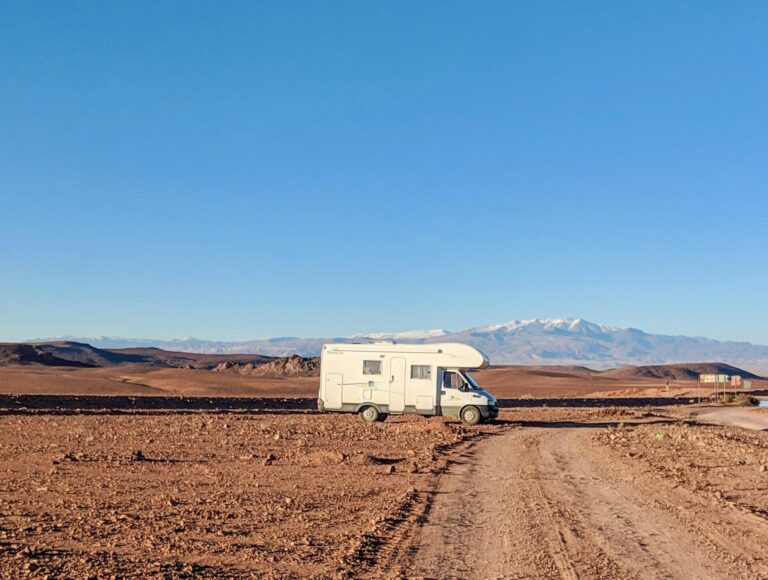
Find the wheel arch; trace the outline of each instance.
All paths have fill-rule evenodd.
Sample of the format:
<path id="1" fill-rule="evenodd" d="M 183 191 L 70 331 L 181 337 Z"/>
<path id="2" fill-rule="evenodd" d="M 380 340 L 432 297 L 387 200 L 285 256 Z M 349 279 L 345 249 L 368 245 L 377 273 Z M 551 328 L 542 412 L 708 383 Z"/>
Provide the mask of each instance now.
<path id="1" fill-rule="evenodd" d="M 485 419 L 485 415 L 482 408 L 478 405 L 470 402 L 460 407 L 458 414 L 459 419 L 463 421 L 463 414 L 465 410 L 469 408 L 473 408 L 477 412 L 479 416 L 477 424 L 481 422 Z"/>
<path id="2" fill-rule="evenodd" d="M 354 409 L 354 413 L 359 413 L 363 409 L 367 407 L 372 407 L 376 408 L 379 414 L 389 414 L 388 410 L 386 410 L 379 404 L 371 402 L 364 402 L 356 405 Z"/>

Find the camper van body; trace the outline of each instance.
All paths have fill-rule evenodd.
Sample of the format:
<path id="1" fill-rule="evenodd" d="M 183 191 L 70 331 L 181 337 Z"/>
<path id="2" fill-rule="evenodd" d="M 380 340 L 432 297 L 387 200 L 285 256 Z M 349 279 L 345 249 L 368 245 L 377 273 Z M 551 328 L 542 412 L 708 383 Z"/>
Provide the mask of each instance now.
<path id="1" fill-rule="evenodd" d="M 470 423 L 474 412 L 476 420 L 496 418 L 498 411 L 497 401 L 491 394 L 480 388 L 467 371 L 487 367 L 489 362 L 487 356 L 471 346 L 457 343 L 431 344 L 399 344 L 387 342 L 362 344 L 325 344 L 321 352 L 321 369 L 318 408 L 323 411 L 360 413 L 364 420 L 380 420 L 391 414 L 408 414 L 458 416 Z M 462 411 L 470 407 L 476 410 L 468 409 L 465 416 Z"/>

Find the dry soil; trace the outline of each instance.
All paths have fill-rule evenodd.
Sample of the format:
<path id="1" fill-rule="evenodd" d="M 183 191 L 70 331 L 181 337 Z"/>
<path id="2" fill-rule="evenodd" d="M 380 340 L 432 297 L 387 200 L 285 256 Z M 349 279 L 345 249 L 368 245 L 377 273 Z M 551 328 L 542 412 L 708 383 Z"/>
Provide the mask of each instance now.
<path id="1" fill-rule="evenodd" d="M 443 419 L 403 418 L 365 427 L 356 417 L 312 414 L 274 415 L 180 413 L 9 415 L 0 417 L 0 573 L 1 577 L 287 577 L 570 578 L 767 578 L 768 564 L 761 555 L 768 540 L 768 439 L 765 433 L 663 419 L 663 412 L 602 409 L 522 409 L 503 412 L 500 423 L 468 429 Z"/>

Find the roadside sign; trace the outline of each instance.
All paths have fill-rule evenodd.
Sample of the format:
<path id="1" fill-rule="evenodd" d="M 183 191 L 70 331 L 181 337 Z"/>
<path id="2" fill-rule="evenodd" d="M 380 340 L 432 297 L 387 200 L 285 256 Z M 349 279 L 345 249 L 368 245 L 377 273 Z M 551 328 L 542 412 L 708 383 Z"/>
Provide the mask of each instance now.
<path id="1" fill-rule="evenodd" d="M 701 383 L 724 383 L 728 382 L 730 378 L 729 375 L 723 374 L 700 374 L 699 377 Z"/>
<path id="2" fill-rule="evenodd" d="M 730 381 L 731 387 L 736 388 L 738 388 L 742 386 L 742 377 L 739 375 L 734 375 L 730 377 Z"/>

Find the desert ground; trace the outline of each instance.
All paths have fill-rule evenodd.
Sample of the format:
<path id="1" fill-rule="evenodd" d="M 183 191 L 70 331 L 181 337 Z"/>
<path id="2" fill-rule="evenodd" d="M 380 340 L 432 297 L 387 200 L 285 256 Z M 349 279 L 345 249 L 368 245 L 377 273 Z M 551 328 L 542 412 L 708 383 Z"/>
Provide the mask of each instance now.
<path id="1" fill-rule="evenodd" d="M 699 398 L 692 371 L 713 365 L 624 368 L 600 373 L 579 367 L 495 367 L 475 373 L 477 380 L 500 398 L 503 408 L 498 421 L 469 428 L 445 418 L 391 417 L 385 422 L 366 426 L 355 416 L 316 413 L 317 369 L 312 360 L 247 357 L 241 360 L 142 351 L 118 354 L 65 345 L 54 352 L 67 360 L 37 349 L 21 364 L 12 348 L 0 370 L 0 578 L 221 578 L 341 578 L 345 577 L 607 579 L 643 578 L 768 578 L 764 549 L 768 542 L 768 413 L 765 409 L 713 403 Z M 766 382 L 754 380 L 755 394 L 765 393 Z"/>
<path id="2" fill-rule="evenodd" d="M 27 365 L 0 366 L 0 393 L 20 394 L 103 395 L 146 396 L 282 397 L 316 397 L 319 385 L 317 376 L 282 377 L 278 376 L 253 376 L 198 369 L 170 368 L 128 364 L 116 366 L 85 368 Z M 586 372 L 573 367 L 547 369 L 543 367 L 493 367 L 472 373 L 478 382 L 499 398 L 527 398 L 667 396 L 666 379 L 627 373 L 610 374 Z M 691 379 L 669 379 L 669 394 L 675 396 L 696 395 L 697 382 Z M 754 390 L 768 389 L 768 381 L 753 380 Z"/>
<path id="3" fill-rule="evenodd" d="M 619 578 L 766 578 L 768 567 L 762 553 L 768 539 L 768 441 L 765 432 L 693 423 L 673 409 L 547 409 L 505 409 L 499 422 L 470 428 L 439 418 L 404 417 L 366 426 L 355 417 L 312 413 L 150 411 L 114 414 L 108 411 L 44 413 L 5 409 L 0 416 L 0 576 L 5 577 L 228 577 Z"/>
<path id="4" fill-rule="evenodd" d="M 297 397 L 317 396 L 318 382 L 317 377 L 294 377 L 289 379 L 266 377 L 252 377 L 235 374 L 215 373 L 206 370 L 150 367 L 135 365 L 125 365 L 117 367 L 95 368 L 73 368 L 34 366 L 0 366 L 0 393 L 31 394 L 152 396 L 217 396 L 230 397 L 253 396 Z"/>

